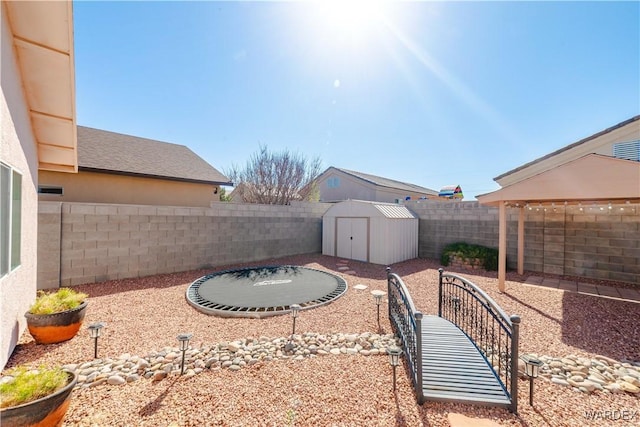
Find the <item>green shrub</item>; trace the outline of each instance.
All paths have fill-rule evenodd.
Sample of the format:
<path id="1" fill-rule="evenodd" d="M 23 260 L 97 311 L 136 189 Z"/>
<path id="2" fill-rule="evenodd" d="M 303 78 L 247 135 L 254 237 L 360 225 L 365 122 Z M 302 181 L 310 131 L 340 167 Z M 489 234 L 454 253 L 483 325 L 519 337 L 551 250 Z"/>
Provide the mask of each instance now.
<path id="1" fill-rule="evenodd" d="M 484 269 L 488 271 L 497 271 L 498 267 L 498 250 L 479 245 L 464 243 L 466 242 L 457 242 L 448 245 L 444 248 L 441 257 L 441 264 L 444 266 L 448 266 L 451 261 L 451 256 L 456 256 L 464 260 L 472 260 L 479 259 L 482 263 Z"/>
<path id="2" fill-rule="evenodd" d="M 36 300 L 29 310 L 30 313 L 35 314 L 49 314 L 56 313 L 72 309 L 78 307 L 88 296 L 87 294 L 79 292 L 69 288 L 61 288 L 56 291 L 51 293 L 46 293 L 42 291 L 39 291 Z"/>
<path id="3" fill-rule="evenodd" d="M 60 368 L 51 368 L 41 367 L 37 369 L 32 369 L 22 366 L 18 366 L 7 371 L 3 376 L 3 380 L 0 384 L 0 407 L 4 408 L 16 406 L 32 401 L 36 400 L 51 394 L 64 387 L 68 382 L 68 374 Z"/>

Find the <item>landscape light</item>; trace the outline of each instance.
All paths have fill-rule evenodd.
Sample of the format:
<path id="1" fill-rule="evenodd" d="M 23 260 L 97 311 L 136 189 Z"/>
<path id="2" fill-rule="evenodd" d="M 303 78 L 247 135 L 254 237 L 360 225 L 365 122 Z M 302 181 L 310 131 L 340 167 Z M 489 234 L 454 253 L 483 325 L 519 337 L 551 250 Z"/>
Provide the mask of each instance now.
<path id="1" fill-rule="evenodd" d="M 192 338 L 193 334 L 187 333 L 185 334 L 178 334 L 177 338 L 180 344 L 180 351 L 182 352 L 181 369 L 181 376 L 184 372 L 185 354 L 187 349 L 188 349 L 190 339 Z"/>
<path id="2" fill-rule="evenodd" d="M 399 364 L 399 360 L 400 356 L 402 353 L 402 349 L 399 348 L 394 346 L 387 349 L 387 353 L 389 354 L 390 358 L 390 363 L 392 367 L 393 371 L 393 389 L 395 392 L 396 388 L 396 369 Z"/>
<path id="3" fill-rule="evenodd" d="M 294 334 L 295 336 L 296 319 L 301 308 L 301 306 L 297 304 L 292 304 L 291 306 L 290 304 L 291 315 L 293 320 L 292 337 L 292 339 Z"/>
<path id="4" fill-rule="evenodd" d="M 531 406 L 533 406 L 533 380 L 539 376 L 539 370 L 543 363 L 536 358 L 528 355 L 525 355 L 520 358 L 525 362 L 525 373 L 529 379 L 530 383 L 530 392 L 529 401 Z"/>
<path id="5" fill-rule="evenodd" d="M 377 319 L 378 329 L 380 329 L 380 306 L 382 302 L 382 297 L 387 294 L 383 291 L 379 290 L 375 290 L 371 291 L 371 293 L 374 297 L 377 308 Z"/>
<path id="6" fill-rule="evenodd" d="M 97 359 L 97 350 L 98 338 L 99 338 L 101 334 L 101 329 L 106 325 L 102 322 L 97 322 L 92 324 L 91 323 L 88 328 L 90 335 L 91 338 L 94 339 L 94 359 Z"/>

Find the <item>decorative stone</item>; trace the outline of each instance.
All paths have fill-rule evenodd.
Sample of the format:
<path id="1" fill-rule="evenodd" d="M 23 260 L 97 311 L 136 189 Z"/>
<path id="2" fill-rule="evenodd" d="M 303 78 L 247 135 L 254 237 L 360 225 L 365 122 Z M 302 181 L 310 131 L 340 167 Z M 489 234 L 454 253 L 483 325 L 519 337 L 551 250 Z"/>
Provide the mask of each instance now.
<path id="1" fill-rule="evenodd" d="M 552 376 L 551 381 L 552 383 L 565 386 L 570 386 L 570 384 L 565 380 L 559 378 L 553 377 Z"/>
<path id="2" fill-rule="evenodd" d="M 120 376 L 116 375 L 115 375 L 108 377 L 107 382 L 108 384 L 113 385 L 121 385 L 126 383 L 126 380 Z"/>
<path id="3" fill-rule="evenodd" d="M 156 371 L 153 375 L 153 380 L 156 381 L 160 381 L 167 377 L 168 373 L 164 371 Z"/>
<path id="4" fill-rule="evenodd" d="M 619 384 L 621 389 L 624 391 L 635 394 L 640 393 L 640 388 L 632 384 L 625 381 L 619 381 L 618 384 Z"/>
<path id="5" fill-rule="evenodd" d="M 612 365 L 618 363 L 617 361 L 608 357 L 602 355 L 598 355 L 594 357 L 599 361 L 604 362 L 609 365 Z"/>

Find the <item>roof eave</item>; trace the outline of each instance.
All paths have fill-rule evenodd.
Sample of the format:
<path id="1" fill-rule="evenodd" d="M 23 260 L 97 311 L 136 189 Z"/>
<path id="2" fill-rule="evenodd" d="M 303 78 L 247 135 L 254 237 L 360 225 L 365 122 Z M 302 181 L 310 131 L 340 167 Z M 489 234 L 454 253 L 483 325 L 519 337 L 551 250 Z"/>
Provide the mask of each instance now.
<path id="1" fill-rule="evenodd" d="M 32 127 L 37 146 L 39 169 L 63 172 L 77 172 L 77 146 L 74 55 L 73 46 L 73 9 L 72 2 L 35 2 L 3 1 L 10 29 Z"/>
<path id="2" fill-rule="evenodd" d="M 86 172 L 100 173 L 104 174 L 126 176 L 137 177 L 184 182 L 204 184 L 215 185 L 233 186 L 233 183 L 229 181 L 220 181 L 204 180 L 182 177 L 174 177 L 140 173 L 123 171 L 118 171 L 89 167 L 79 166 L 77 171 Z"/>

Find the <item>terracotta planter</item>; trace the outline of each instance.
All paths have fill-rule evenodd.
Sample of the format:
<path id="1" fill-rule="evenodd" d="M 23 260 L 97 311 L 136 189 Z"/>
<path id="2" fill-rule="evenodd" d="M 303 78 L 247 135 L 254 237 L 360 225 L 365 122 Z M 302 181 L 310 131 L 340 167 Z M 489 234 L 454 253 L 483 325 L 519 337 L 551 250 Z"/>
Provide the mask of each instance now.
<path id="1" fill-rule="evenodd" d="M 88 302 L 84 301 L 81 305 L 73 309 L 57 313 L 44 315 L 38 314 L 26 313 L 27 325 L 30 333 L 38 344 L 48 344 L 57 343 L 69 340 L 75 336 L 80 328 L 85 315 L 86 309 Z"/>
<path id="2" fill-rule="evenodd" d="M 67 371 L 70 380 L 66 386 L 54 393 L 42 398 L 18 406 L 3 408 L 0 412 L 0 424 L 4 427 L 35 426 L 41 427 L 58 426 L 62 425 L 63 419 L 69 406 L 71 393 L 77 381 L 77 374 Z"/>

